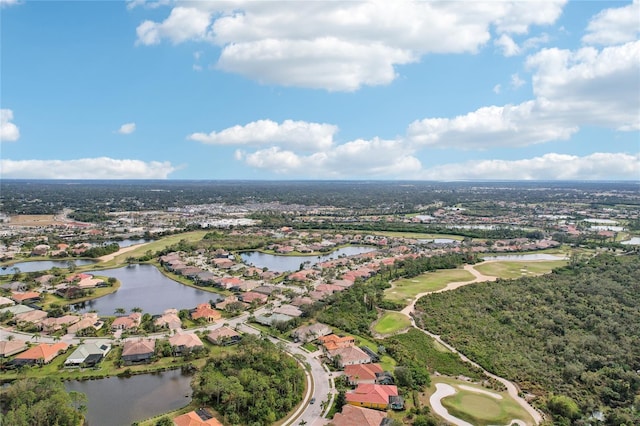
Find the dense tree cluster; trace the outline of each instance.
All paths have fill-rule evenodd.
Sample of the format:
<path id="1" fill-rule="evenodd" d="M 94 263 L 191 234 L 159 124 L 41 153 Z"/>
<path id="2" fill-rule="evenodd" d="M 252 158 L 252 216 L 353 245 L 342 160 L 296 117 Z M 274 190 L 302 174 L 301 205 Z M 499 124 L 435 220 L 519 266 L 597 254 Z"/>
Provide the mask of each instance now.
<path id="1" fill-rule="evenodd" d="M 401 365 L 409 371 L 408 381 L 410 380 L 409 387 L 420 387 L 428 383 L 423 378 L 426 370 L 454 377 L 461 375 L 477 380 L 484 378 L 482 372 L 461 360 L 458 355 L 451 352 L 439 350 L 435 347 L 433 339 L 419 330 L 412 328 L 406 333 L 386 338 L 382 342 L 387 352 Z M 401 377 L 396 370 L 396 378 L 400 382 Z"/>
<path id="2" fill-rule="evenodd" d="M 439 202 L 449 205 L 479 203 L 478 214 L 489 200 L 539 203 L 563 201 L 592 204 L 596 192 L 598 205 L 630 204 L 627 194 L 638 190 L 637 183 L 575 182 L 512 182 L 507 185 L 503 182 L 475 182 L 375 181 L 240 181 L 115 180 L 78 181 L 60 180 L 19 180 L 3 179 L 0 183 L 0 210 L 8 214 L 54 214 L 66 208 L 78 211 L 77 220 L 103 221 L 105 212 L 121 211 L 159 210 L 193 204 L 224 203 L 238 205 L 250 203 L 276 203 L 310 206 L 332 206 L 357 211 L 361 214 L 384 214 L 410 212 L 419 207 Z"/>
<path id="3" fill-rule="evenodd" d="M 246 335 L 238 346 L 238 352 L 227 355 L 211 358 L 193 382 L 194 397 L 204 404 L 210 405 L 223 415 L 228 423 L 259 426 L 272 424 L 284 416 L 300 402 L 304 389 L 304 373 L 295 360 L 269 341 Z"/>
<path id="4" fill-rule="evenodd" d="M 120 248 L 117 243 L 113 243 L 109 244 L 106 244 L 94 247 L 91 248 L 82 253 L 82 257 L 96 258 L 117 252 Z"/>
<path id="5" fill-rule="evenodd" d="M 437 334 L 490 371 L 519 383 L 524 390 L 541 395 L 554 394 L 547 398 L 547 409 L 557 415 L 557 424 L 581 417 L 589 417 L 593 411 L 604 410 L 610 418 L 628 418 L 628 424 L 639 422 L 640 364 L 640 256 L 615 256 L 602 254 L 586 262 L 577 262 L 550 275 L 514 280 L 502 280 L 465 287 L 456 291 L 433 294 L 419 300 L 416 305 L 418 324 Z M 574 408 L 570 401 L 575 401 L 578 413 Z"/>
<path id="6" fill-rule="evenodd" d="M 60 379 L 48 377 L 40 379 L 31 378 L 17 381 L 10 386 L 2 390 L 0 394 L 0 405 L 2 409 L 0 420 L 3 425 L 20 426 L 50 426 L 54 425 L 65 426 L 73 426 L 82 424 L 83 420 L 82 412 L 85 408 L 86 398 L 84 394 L 76 392 L 67 393 Z"/>

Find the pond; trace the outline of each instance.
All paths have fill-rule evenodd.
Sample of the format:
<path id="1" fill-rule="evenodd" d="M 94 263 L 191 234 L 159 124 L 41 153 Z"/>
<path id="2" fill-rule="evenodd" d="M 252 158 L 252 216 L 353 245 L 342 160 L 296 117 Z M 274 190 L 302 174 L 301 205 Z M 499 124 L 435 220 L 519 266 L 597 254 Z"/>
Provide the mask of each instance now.
<path id="1" fill-rule="evenodd" d="M 74 262 L 76 266 L 81 266 L 93 264 L 97 262 L 96 260 L 86 259 L 71 259 L 67 260 L 53 260 L 33 261 L 19 262 L 1 269 L 0 270 L 0 275 L 10 275 L 15 273 L 15 268 L 19 268 L 20 272 L 35 272 L 48 270 L 54 267 L 61 268 L 68 268 L 69 263 L 70 261 Z"/>
<path id="2" fill-rule="evenodd" d="M 258 252 L 248 252 L 240 254 L 244 263 L 259 268 L 267 267 L 271 271 L 277 272 L 294 271 L 298 270 L 303 262 L 310 262 L 311 265 L 344 256 L 351 256 L 371 252 L 377 249 L 369 246 L 348 246 L 335 250 L 329 254 L 317 256 L 295 256 L 275 255 Z"/>
<path id="3" fill-rule="evenodd" d="M 629 240 L 621 242 L 621 244 L 630 245 L 640 245 L 640 237 L 633 237 Z"/>
<path id="4" fill-rule="evenodd" d="M 98 314 L 103 316 L 114 315 L 116 308 L 122 308 L 129 313 L 133 307 L 141 307 L 144 313 L 160 314 L 168 308 L 185 309 L 195 308 L 198 304 L 221 298 L 220 295 L 184 285 L 165 276 L 153 265 L 141 264 L 139 265 L 129 265 L 121 268 L 96 271 L 89 271 L 88 273 L 97 275 L 117 278 L 122 284 L 116 292 L 90 301 L 75 305 L 76 311 L 83 312 L 95 310 Z"/>
<path id="5" fill-rule="evenodd" d="M 453 239 L 447 238 L 437 238 L 433 239 L 419 239 L 418 241 L 422 243 L 433 244 L 450 244 L 459 243 L 459 241 Z"/>
<path id="6" fill-rule="evenodd" d="M 564 260 L 567 258 L 563 257 L 549 254 L 540 253 L 536 254 L 528 254 L 514 255 L 516 254 L 506 255 L 488 256 L 481 258 L 486 261 L 492 260 L 505 261 L 551 261 Z"/>
<path id="7" fill-rule="evenodd" d="M 124 239 L 126 240 L 116 241 L 107 241 L 106 244 L 108 244 L 117 243 L 121 249 L 122 248 L 129 247 L 129 246 L 141 244 L 153 241 L 154 240 L 140 239 Z"/>
<path id="8" fill-rule="evenodd" d="M 127 378 L 111 377 L 97 380 L 77 381 L 69 381 L 64 383 L 67 390 L 81 392 L 87 395 L 87 408 L 86 417 L 88 426 L 117 426 L 128 425 L 167 412 L 181 408 L 190 403 L 191 399 L 190 375 L 184 374 L 179 369 L 165 372 L 138 375 Z"/>

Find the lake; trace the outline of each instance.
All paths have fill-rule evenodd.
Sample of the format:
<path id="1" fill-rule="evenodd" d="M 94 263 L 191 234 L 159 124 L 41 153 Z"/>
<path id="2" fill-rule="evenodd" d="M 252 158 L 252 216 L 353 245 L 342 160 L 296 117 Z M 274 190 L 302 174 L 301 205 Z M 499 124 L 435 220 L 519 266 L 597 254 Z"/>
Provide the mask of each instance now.
<path id="1" fill-rule="evenodd" d="M 311 265 L 344 256 L 351 256 L 375 251 L 376 247 L 364 246 L 349 246 L 337 249 L 329 254 L 317 256 L 289 256 L 268 254 L 254 251 L 240 254 L 245 264 L 254 266 L 258 268 L 262 268 L 266 267 L 271 271 L 278 272 L 295 271 L 300 268 L 301 263 L 310 262 Z"/>
<path id="2" fill-rule="evenodd" d="M 190 403 L 191 399 L 190 375 L 184 374 L 179 369 L 170 371 L 149 374 L 137 375 L 127 378 L 111 377 L 97 380 L 77 381 L 71 381 L 65 382 L 66 391 L 78 391 L 87 395 L 87 408 L 86 417 L 88 426 L 122 426 L 180 408 Z"/>
<path id="3" fill-rule="evenodd" d="M 97 262 L 96 260 L 86 259 L 71 259 L 69 260 L 49 260 L 33 261 L 19 262 L 6 267 L 6 269 L 0 269 L 0 275 L 10 275 L 15 273 L 14 268 L 18 267 L 21 272 L 36 272 L 49 270 L 54 267 L 61 268 L 68 268 L 69 262 L 72 261 L 77 266 L 91 265 Z"/>
<path id="4" fill-rule="evenodd" d="M 490 256 L 481 258 L 486 261 L 492 260 L 507 261 L 551 261 L 564 260 L 567 258 L 563 257 L 549 254 L 540 253 L 536 254 L 528 254 L 514 255 L 516 254 L 504 255 Z"/>
<path id="5" fill-rule="evenodd" d="M 77 311 L 84 312 L 94 310 L 100 315 L 114 315 L 115 309 L 122 308 L 129 313 L 133 307 L 141 307 L 144 313 L 160 314 L 168 308 L 185 309 L 195 308 L 198 304 L 218 299 L 219 295 L 181 284 L 163 275 L 155 266 L 146 264 L 136 264 L 119 268 L 87 272 L 97 275 L 117 278 L 121 282 L 121 286 L 116 292 L 75 306 Z"/>

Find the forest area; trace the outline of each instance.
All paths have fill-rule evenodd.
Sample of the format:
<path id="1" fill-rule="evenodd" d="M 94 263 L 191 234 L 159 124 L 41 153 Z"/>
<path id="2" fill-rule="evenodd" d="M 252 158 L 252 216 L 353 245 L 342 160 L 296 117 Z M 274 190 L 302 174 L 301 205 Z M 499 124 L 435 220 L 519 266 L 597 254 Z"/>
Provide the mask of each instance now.
<path id="1" fill-rule="evenodd" d="M 301 401 L 304 388 L 304 374 L 301 368 L 293 358 L 269 341 L 251 336 L 245 336 L 235 353 L 223 355 L 209 359 L 206 365 L 193 381 L 194 398 L 203 404 L 212 406 L 215 410 L 223 415 L 229 424 L 260 425 L 268 425 L 283 417 Z"/>
<path id="2" fill-rule="evenodd" d="M 640 402 L 640 256 L 617 256 L 602 254 L 589 260 L 562 268 L 549 275 L 484 283 L 462 288 L 457 291 L 429 295 L 419 300 L 416 306 L 416 319 L 419 326 L 436 334 L 490 371 L 518 383 L 525 392 L 541 396 L 538 400 L 544 410 L 554 415 L 554 424 L 578 424 L 596 414 L 603 413 L 606 425 L 639 424 L 640 416 L 637 408 Z"/>

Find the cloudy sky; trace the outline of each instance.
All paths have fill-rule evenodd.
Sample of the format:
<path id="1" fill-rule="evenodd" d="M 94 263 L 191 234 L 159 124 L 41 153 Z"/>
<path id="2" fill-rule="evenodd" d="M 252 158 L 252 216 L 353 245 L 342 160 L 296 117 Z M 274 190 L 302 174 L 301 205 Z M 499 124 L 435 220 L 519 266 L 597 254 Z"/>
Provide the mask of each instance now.
<path id="1" fill-rule="evenodd" d="M 176 179 L 352 179 L 503 180 L 548 179 L 640 180 L 640 1 L 568 2 L 561 0 L 526 2 L 292 1 L 63 1 L 0 0 L 1 44 L 0 178 Z"/>

